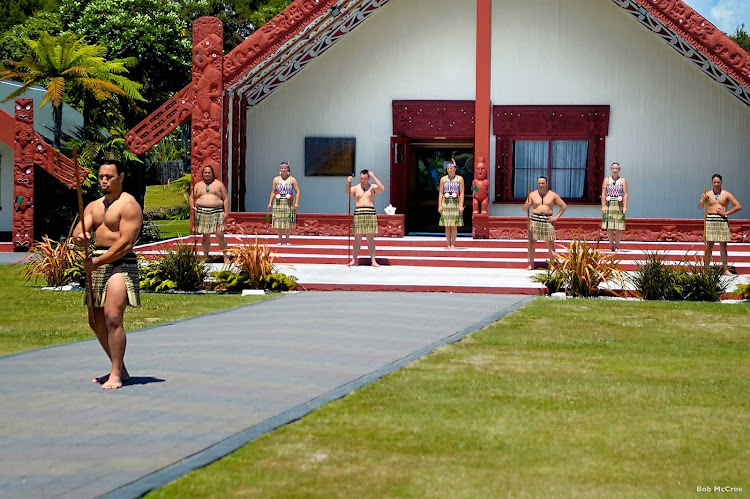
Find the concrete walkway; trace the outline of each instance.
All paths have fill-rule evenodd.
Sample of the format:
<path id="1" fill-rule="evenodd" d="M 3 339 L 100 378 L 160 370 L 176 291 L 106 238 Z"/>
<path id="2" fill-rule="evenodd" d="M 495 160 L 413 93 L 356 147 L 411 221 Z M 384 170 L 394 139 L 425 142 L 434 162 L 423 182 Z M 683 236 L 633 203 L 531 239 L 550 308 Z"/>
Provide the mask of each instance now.
<path id="1" fill-rule="evenodd" d="M 89 382 L 92 376 L 108 371 L 104 355 L 96 341 L 85 341 L 0 358 L 0 497 L 137 497 L 234 450 L 259 435 L 298 418 L 326 402 L 335 399 L 496 320 L 530 300 L 523 296 L 437 293 L 331 292 L 294 294 L 228 311 L 129 333 L 127 363 L 133 378 L 120 390 L 108 392 Z"/>

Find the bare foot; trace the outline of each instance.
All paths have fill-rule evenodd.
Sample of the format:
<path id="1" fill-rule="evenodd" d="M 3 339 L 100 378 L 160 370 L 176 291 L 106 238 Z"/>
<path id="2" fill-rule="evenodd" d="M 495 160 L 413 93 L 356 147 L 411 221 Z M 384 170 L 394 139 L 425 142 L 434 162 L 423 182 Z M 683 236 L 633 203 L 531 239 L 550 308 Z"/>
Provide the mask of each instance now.
<path id="1" fill-rule="evenodd" d="M 734 276 L 734 274 L 727 269 L 725 269 L 723 275 L 728 276 Z"/>
<path id="2" fill-rule="evenodd" d="M 110 373 L 96 377 L 91 380 L 92 383 L 97 383 L 102 384 L 107 382 L 110 376 Z M 130 378 L 129 374 L 126 368 L 122 369 L 120 378 L 122 382 L 127 382 Z"/>
<path id="3" fill-rule="evenodd" d="M 349 262 L 348 266 L 357 266 L 357 261 L 358 260 L 354 259 L 350 262 Z"/>
<path id="4" fill-rule="evenodd" d="M 529 264 L 526 268 L 525 270 L 531 271 L 529 270 L 534 270 L 534 266 L 533 264 Z"/>
<path id="5" fill-rule="evenodd" d="M 121 388 L 123 383 L 121 379 L 118 377 L 110 374 L 108 381 L 102 385 L 102 389 L 106 390 L 117 389 Z"/>
<path id="6" fill-rule="evenodd" d="M 371 261 L 371 266 L 374 267 L 380 267 L 380 265 L 374 260 Z"/>

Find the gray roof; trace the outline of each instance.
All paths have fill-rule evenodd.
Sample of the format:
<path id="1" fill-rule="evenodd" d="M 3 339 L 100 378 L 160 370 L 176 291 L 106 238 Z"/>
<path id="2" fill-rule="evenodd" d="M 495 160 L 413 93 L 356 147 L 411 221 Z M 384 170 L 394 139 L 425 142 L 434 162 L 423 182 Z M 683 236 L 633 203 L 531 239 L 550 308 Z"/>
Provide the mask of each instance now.
<path id="1" fill-rule="evenodd" d="M 20 97 L 23 98 L 32 98 L 34 102 L 34 129 L 49 143 L 53 143 L 53 129 L 52 106 L 49 102 L 41 110 L 39 107 L 47 90 L 41 87 L 32 87 Z M 71 137 L 76 137 L 80 135 L 79 131 L 83 126 L 83 117 L 78 111 L 63 103 L 63 142 Z M 17 82 L 8 80 L 0 82 L 0 101 L 4 99 L 23 84 Z M 14 99 L 7 102 L 0 102 L 0 108 L 4 110 L 12 116 L 15 116 L 14 103 Z"/>

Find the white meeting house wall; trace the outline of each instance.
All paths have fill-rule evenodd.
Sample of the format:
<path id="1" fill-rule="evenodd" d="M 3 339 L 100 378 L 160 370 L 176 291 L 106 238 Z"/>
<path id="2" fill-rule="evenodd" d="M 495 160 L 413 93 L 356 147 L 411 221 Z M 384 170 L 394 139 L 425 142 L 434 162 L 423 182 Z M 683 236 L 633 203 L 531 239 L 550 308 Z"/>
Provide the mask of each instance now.
<path id="1" fill-rule="evenodd" d="M 750 109 L 609 0 L 494 0 L 493 5 L 492 75 L 491 98 L 494 105 L 540 105 L 603 104 L 611 106 L 610 126 L 606 144 L 605 165 L 619 161 L 630 188 L 629 216 L 698 218 L 697 199 L 715 171 L 724 175 L 725 186 L 750 207 L 750 175 L 746 174 L 750 155 Z M 393 0 L 259 105 L 248 110 L 247 185 L 247 210 L 265 211 L 271 182 L 281 160 L 289 160 L 302 191 L 301 212 L 341 213 L 345 210 L 344 177 L 304 177 L 304 137 L 309 136 L 356 136 L 356 169 L 372 168 L 387 187 L 377 204 L 379 213 L 389 200 L 389 139 L 392 133 L 392 100 L 474 99 L 475 0 Z M 519 205 L 491 205 L 491 216 L 522 216 Z M 569 216 L 600 216 L 598 206 L 571 205 Z M 495 165 L 494 138 L 488 165 Z M 490 168 L 490 186 L 494 196 L 494 168 Z"/>
<path id="2" fill-rule="evenodd" d="M 278 164 L 285 159 L 290 161 L 292 175 L 297 178 L 301 189 L 300 212 L 347 213 L 346 177 L 304 176 L 304 140 L 306 136 L 329 137 L 356 137 L 356 170 L 371 169 L 386 186 L 386 192 L 376 198 L 376 208 L 380 214 L 389 203 L 390 166 L 389 145 L 393 129 L 391 101 L 401 99 L 474 99 L 475 0 L 392 0 L 371 17 L 258 105 L 249 109 L 247 116 L 247 143 L 246 210 L 264 211 L 268 202 L 273 176 L 278 174 Z"/>
<path id="3" fill-rule="evenodd" d="M 0 141 L 0 232 L 10 232 L 12 228 L 13 192 L 13 167 L 14 149 Z"/>

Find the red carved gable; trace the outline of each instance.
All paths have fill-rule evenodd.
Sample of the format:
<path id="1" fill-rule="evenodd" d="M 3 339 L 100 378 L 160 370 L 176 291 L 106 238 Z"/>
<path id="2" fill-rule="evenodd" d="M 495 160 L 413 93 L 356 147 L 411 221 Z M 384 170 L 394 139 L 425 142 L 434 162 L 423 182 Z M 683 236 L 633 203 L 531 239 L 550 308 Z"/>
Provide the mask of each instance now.
<path id="1" fill-rule="evenodd" d="M 685 2 L 678 0 L 634 0 L 640 5 L 649 11 L 656 17 L 687 41 L 695 48 L 702 52 L 723 69 L 746 87 L 750 89 L 750 55 L 728 36 L 702 16 Z"/>
<path id="2" fill-rule="evenodd" d="M 288 80 L 310 61 L 325 51 L 328 46 L 345 35 L 371 12 L 385 4 L 389 0 L 353 0 L 348 4 L 333 0 L 296 0 L 223 58 L 223 89 L 251 96 L 251 102 L 257 102 Z M 611 0 L 617 5 L 637 19 L 744 103 L 750 106 L 750 55 L 682 0 Z M 191 84 L 177 93 L 181 97 L 171 99 L 128 133 L 128 146 L 134 153 L 142 154 L 168 133 L 188 118 L 192 103 L 182 98 L 191 91 Z M 318 21 L 322 26 L 329 22 L 325 16 L 331 16 L 330 9 L 335 6 L 343 10 L 352 6 L 360 12 L 345 27 L 330 33 L 322 29 L 313 36 L 309 35 L 318 28 L 303 31 Z M 260 63 L 267 63 L 269 73 L 262 78 L 246 85 L 242 80 Z M 273 64 L 270 59 L 277 61 L 292 59 L 294 64 Z M 307 33 L 305 41 L 295 37 Z M 206 34 L 212 30 L 207 25 Z M 205 33 L 198 33 L 199 38 Z"/>

